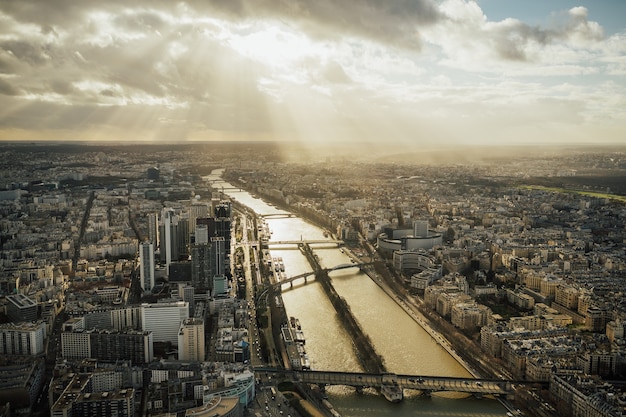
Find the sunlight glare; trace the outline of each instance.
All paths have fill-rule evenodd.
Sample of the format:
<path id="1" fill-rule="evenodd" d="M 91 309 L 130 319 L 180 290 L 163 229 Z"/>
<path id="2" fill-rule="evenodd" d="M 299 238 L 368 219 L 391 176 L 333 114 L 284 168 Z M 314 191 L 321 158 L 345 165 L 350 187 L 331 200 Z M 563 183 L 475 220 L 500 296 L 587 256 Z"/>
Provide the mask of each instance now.
<path id="1" fill-rule="evenodd" d="M 228 43 L 232 48 L 242 55 L 260 62 L 272 67 L 279 67 L 296 64 L 306 58 L 313 56 L 325 55 L 323 47 L 318 44 L 313 43 L 310 39 L 303 35 L 275 25 L 265 27 L 265 28 L 244 33 L 233 34 Z"/>

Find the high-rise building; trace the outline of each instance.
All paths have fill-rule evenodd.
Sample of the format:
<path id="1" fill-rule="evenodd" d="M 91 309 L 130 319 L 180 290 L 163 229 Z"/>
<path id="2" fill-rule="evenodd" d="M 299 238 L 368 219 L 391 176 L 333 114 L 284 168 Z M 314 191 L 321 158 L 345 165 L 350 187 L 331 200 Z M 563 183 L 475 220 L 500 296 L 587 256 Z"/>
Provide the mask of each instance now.
<path id="1" fill-rule="evenodd" d="M 194 244 L 199 244 L 208 243 L 209 241 L 209 230 L 208 225 L 204 224 L 198 224 L 196 227 L 194 235 Z"/>
<path id="2" fill-rule="evenodd" d="M 220 237 L 211 237 L 209 242 L 191 245 L 192 283 L 199 291 L 206 290 L 211 290 L 213 287 L 213 277 L 217 275 L 221 276 L 225 274 L 226 266 L 226 251 L 224 238 Z"/>
<path id="3" fill-rule="evenodd" d="M 178 222 L 177 233 L 176 237 L 177 239 L 177 247 L 178 251 L 176 256 L 176 260 L 184 259 L 188 259 L 189 253 L 190 234 L 189 231 L 190 226 L 188 217 L 179 217 Z"/>
<path id="4" fill-rule="evenodd" d="M 224 238 L 226 245 L 227 254 L 230 254 L 231 230 L 231 206 L 230 202 L 221 202 L 215 209 L 215 227 L 216 225 L 215 236 Z"/>
<path id="5" fill-rule="evenodd" d="M 226 294 L 228 289 L 227 278 L 223 275 L 215 275 L 212 279 L 211 295 L 213 296 L 222 295 Z"/>
<path id="6" fill-rule="evenodd" d="M 147 215 L 148 221 L 148 240 L 156 247 L 159 241 L 158 238 L 159 226 L 158 217 L 158 213 L 150 213 Z"/>
<path id="7" fill-rule="evenodd" d="M 189 230 L 191 234 L 195 233 L 196 229 L 196 223 L 197 225 L 196 219 L 203 218 L 207 217 L 208 213 L 208 205 L 197 200 L 194 200 L 190 206 L 189 211 L 189 220 L 190 230 Z"/>
<path id="8" fill-rule="evenodd" d="M 159 227 L 159 244 L 161 261 L 166 263 L 167 267 L 172 261 L 177 260 L 178 254 L 178 218 L 173 209 L 167 208 L 162 211 Z"/>
<path id="9" fill-rule="evenodd" d="M 205 345 L 204 322 L 202 319 L 194 318 L 184 320 L 181 324 L 178 336 L 178 350 L 179 360 L 205 361 Z"/>
<path id="10" fill-rule="evenodd" d="M 413 222 L 414 236 L 416 237 L 427 237 L 428 235 L 428 220 L 417 220 Z"/>
<path id="11" fill-rule="evenodd" d="M 210 274 L 211 276 L 220 275 L 224 275 L 226 270 L 226 263 L 228 254 L 228 250 L 227 241 L 223 237 L 220 236 L 216 237 L 212 237 L 210 240 L 210 246 L 211 248 L 209 262 Z"/>
<path id="12" fill-rule="evenodd" d="M 220 237 L 224 239 L 224 249 L 225 247 L 224 263 L 225 271 L 230 272 L 231 239 L 231 203 L 226 201 L 219 204 L 215 207 L 215 236 Z"/>
<path id="13" fill-rule="evenodd" d="M 143 330 L 152 332 L 154 342 L 170 342 L 174 344 L 178 344 L 178 331 L 183 320 L 189 318 L 189 306 L 187 302 L 181 301 L 166 302 L 153 304 L 142 304 L 142 322 Z"/>
<path id="14" fill-rule="evenodd" d="M 139 247 L 140 257 L 140 284 L 143 291 L 149 293 L 155 285 L 155 270 L 154 247 L 153 243 L 149 242 L 142 242 Z"/>
<path id="15" fill-rule="evenodd" d="M 209 261 L 211 250 L 211 245 L 208 243 L 202 243 L 198 244 L 191 245 L 191 277 L 193 286 L 200 292 L 211 288 L 211 278 Z"/>

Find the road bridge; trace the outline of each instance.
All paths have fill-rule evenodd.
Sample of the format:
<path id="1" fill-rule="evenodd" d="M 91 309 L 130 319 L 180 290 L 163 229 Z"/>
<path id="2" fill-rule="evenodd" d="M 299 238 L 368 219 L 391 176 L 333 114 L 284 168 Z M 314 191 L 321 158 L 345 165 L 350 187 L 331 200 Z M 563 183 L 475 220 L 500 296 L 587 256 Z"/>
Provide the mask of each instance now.
<path id="1" fill-rule="evenodd" d="M 274 213 L 270 214 L 259 214 L 259 218 L 260 217 L 264 219 L 272 219 L 291 218 L 296 217 L 296 215 L 291 213 Z"/>
<path id="2" fill-rule="evenodd" d="M 282 245 L 286 245 L 317 244 L 332 244 L 341 245 L 345 242 L 341 240 L 323 239 L 317 240 L 294 240 L 272 241 L 268 241 L 267 244 L 269 246 Z"/>
<path id="3" fill-rule="evenodd" d="M 290 284 L 290 288 L 293 288 L 293 282 L 299 279 L 304 279 L 304 282 L 307 283 L 307 277 L 317 274 L 313 271 L 302 273 L 280 281 L 271 285 L 275 288 L 280 288 L 284 284 Z M 374 263 L 372 262 L 363 262 L 359 263 L 341 264 L 330 268 L 326 268 L 322 270 L 328 273 L 329 272 L 345 269 L 352 268 L 360 268 L 364 266 L 371 265 Z"/>
<path id="4" fill-rule="evenodd" d="M 423 395 L 430 395 L 436 392 L 454 392 L 467 393 L 479 397 L 487 395 L 511 397 L 514 393 L 514 384 L 535 384 L 534 382 L 491 379 L 482 379 L 417 375 L 407 375 L 387 373 L 376 374 L 372 373 L 322 371 L 306 370 L 308 371 L 283 370 L 272 368 L 254 368 L 255 373 L 268 374 L 298 382 L 318 385 L 322 387 L 329 385 L 341 385 L 354 387 L 359 390 L 365 388 L 372 388 L 379 389 L 383 386 L 394 386 L 400 389 L 408 389 L 421 391 Z"/>

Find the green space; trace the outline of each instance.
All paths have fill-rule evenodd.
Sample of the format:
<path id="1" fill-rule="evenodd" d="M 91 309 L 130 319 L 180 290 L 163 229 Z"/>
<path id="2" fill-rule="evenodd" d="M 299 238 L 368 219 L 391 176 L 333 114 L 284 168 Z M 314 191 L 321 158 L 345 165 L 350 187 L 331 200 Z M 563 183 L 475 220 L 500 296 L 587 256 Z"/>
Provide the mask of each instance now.
<path id="1" fill-rule="evenodd" d="M 621 202 L 626 204 L 626 196 L 619 195 L 606 193 L 597 192 L 581 190 L 568 189 L 557 187 L 551 187 L 535 185 L 523 185 L 519 188 L 534 190 L 538 190 L 561 193 L 569 193 L 582 195 L 592 197 L 609 199 Z"/>

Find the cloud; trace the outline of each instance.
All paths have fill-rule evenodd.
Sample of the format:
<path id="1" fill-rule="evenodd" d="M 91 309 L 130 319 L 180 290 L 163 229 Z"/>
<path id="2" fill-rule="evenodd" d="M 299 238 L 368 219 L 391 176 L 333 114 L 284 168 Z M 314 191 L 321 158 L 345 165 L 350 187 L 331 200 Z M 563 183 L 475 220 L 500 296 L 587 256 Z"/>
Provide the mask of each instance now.
<path id="1" fill-rule="evenodd" d="M 472 60 L 478 63 L 488 60 L 516 61 L 520 62 L 541 60 L 544 48 L 556 44 L 566 44 L 572 47 L 586 47 L 596 45 L 603 39 L 603 32 L 600 24 L 588 20 L 588 10 L 583 7 L 577 7 L 559 15 L 550 27 L 533 26 L 513 18 L 507 18 L 500 21 L 489 21 L 475 1 L 455 0 L 444 0 L 440 6 L 441 18 L 438 25 L 424 29 L 428 42 L 441 46 L 451 62 L 458 58 L 462 61 Z"/>
<path id="2" fill-rule="evenodd" d="M 624 33 L 604 39 L 600 25 L 588 19 L 588 11 L 581 7 L 558 13 L 548 25 L 534 26 L 514 18 L 490 22 L 476 2 L 463 0 L 343 0 L 214 0 L 178 2 L 167 0 L 138 1 L 0 0 L 0 139 L 11 129 L 51 132 L 83 131 L 92 137 L 126 133 L 150 138 L 219 136 L 296 137 L 323 140 L 396 137 L 409 142 L 416 137 L 429 136 L 433 141 L 461 137 L 473 129 L 507 131 L 507 126 L 533 125 L 534 133 L 552 117 L 555 125 L 578 125 L 609 121 L 619 126 L 626 93 L 617 81 L 612 92 L 597 81 L 626 74 Z"/>
<path id="3" fill-rule="evenodd" d="M 14 96 L 19 94 L 19 90 L 9 83 L 1 78 L 0 79 L 0 94 Z"/>

